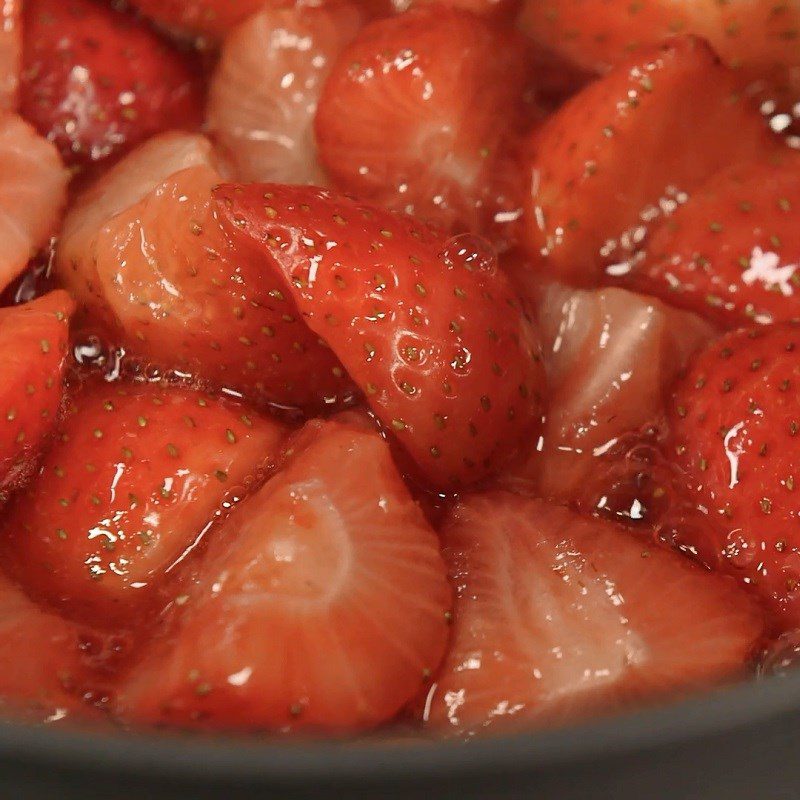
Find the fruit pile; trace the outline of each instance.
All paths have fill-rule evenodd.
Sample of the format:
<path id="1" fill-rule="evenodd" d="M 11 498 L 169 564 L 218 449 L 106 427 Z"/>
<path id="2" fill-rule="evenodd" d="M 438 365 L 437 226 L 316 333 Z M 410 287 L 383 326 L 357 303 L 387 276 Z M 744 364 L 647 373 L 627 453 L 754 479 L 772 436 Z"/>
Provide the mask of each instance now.
<path id="1" fill-rule="evenodd" d="M 800 11 L 798 3 L 643 0 L 324 0 L 310 4 L 277 0 L 4 0 L 0 44 L 0 706 L 5 714 L 33 721 L 220 730 L 351 734 L 395 723 L 453 736 L 563 722 L 688 693 L 791 662 L 800 613 Z"/>

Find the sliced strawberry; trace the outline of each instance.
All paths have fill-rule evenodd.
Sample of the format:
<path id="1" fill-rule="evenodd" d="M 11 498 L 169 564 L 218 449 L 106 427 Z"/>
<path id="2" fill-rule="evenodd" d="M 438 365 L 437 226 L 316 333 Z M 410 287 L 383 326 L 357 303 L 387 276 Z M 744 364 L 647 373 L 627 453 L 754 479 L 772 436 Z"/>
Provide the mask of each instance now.
<path id="1" fill-rule="evenodd" d="M 495 214 L 492 180 L 505 140 L 521 126 L 528 65 L 524 43 L 510 32 L 464 10 L 426 7 L 368 24 L 340 55 L 323 90 L 315 122 L 320 159 L 339 188 L 387 207 L 433 219 L 446 228 L 480 230 Z"/>
<path id="2" fill-rule="evenodd" d="M 201 122 L 202 96 L 196 63 L 161 41 L 155 33 L 133 17 L 89 0 L 25 0 L 24 59 L 21 87 L 21 112 L 43 134 L 55 143 L 69 164 L 81 164 L 102 159 L 163 130 L 180 127 L 195 128 Z"/>
<path id="3" fill-rule="evenodd" d="M 22 0 L 5 0 L 0 7 L 0 110 L 16 110 L 18 102 L 19 80 L 22 61 L 22 33 L 21 29 L 22 5 Z"/>
<path id="4" fill-rule="evenodd" d="M 674 543 L 698 554 L 711 567 L 729 572 L 761 596 L 787 628 L 800 625 L 800 535 L 797 528 L 800 480 L 800 397 L 796 388 L 800 385 L 800 332 L 795 325 L 777 325 L 771 328 L 732 332 L 696 355 L 686 376 L 675 386 L 671 412 L 673 456 L 685 473 L 685 483 L 699 518 L 678 522 Z"/>
<path id="5" fill-rule="evenodd" d="M 353 392 L 335 358 L 297 318 L 297 311 L 278 298 L 283 283 L 265 277 L 262 268 L 243 262 L 231 247 L 217 221 L 211 199 L 211 188 L 221 180 L 220 166 L 207 140 L 197 135 L 172 133 L 154 138 L 119 162 L 78 198 L 67 217 L 56 254 L 56 276 L 80 303 L 82 332 L 124 347 L 128 354 L 167 370 L 178 370 L 243 393 L 253 401 L 317 407 Z"/>
<path id="6" fill-rule="evenodd" d="M 236 511 L 215 536 L 197 576 L 182 601 L 176 630 L 153 646 L 122 688 L 123 716 L 133 721 L 219 729 L 358 731 L 389 720 L 416 695 L 445 652 L 451 597 L 436 537 L 409 494 L 392 463 L 388 447 L 377 434 L 346 425 L 311 423 L 300 437 L 285 468 Z"/>
<path id="7" fill-rule="evenodd" d="M 659 217 L 668 216 L 709 176 L 729 164 L 751 157 L 765 157 L 778 147 L 757 111 L 735 93 L 735 75 L 719 64 L 711 50 L 700 40 L 684 36 L 638 57 L 582 90 L 535 132 L 531 140 L 530 184 L 526 228 L 530 254 L 540 256 L 551 278 L 583 285 L 599 283 L 604 266 L 614 275 L 625 270 L 631 258 L 641 249 L 649 228 Z"/>
<path id="8" fill-rule="evenodd" d="M 786 157 L 775 161 L 735 165 L 712 179 L 695 193 L 690 201 L 653 233 L 645 261 L 637 265 L 625 280 L 640 290 L 657 295 L 674 305 L 693 310 L 727 327 L 756 323 L 767 324 L 778 321 L 800 320 L 800 227 L 797 222 L 800 205 L 800 155 L 787 151 Z"/>
<path id="9" fill-rule="evenodd" d="M 209 129 L 218 143 L 230 155 L 239 179 L 323 185 L 327 179 L 317 160 L 313 123 L 320 93 L 333 61 L 344 46 L 355 34 L 361 22 L 361 15 L 355 6 L 344 2 L 322 7 L 267 8 L 240 25 L 226 38 L 211 85 L 207 112 Z"/>
<path id="10" fill-rule="evenodd" d="M 614 524 L 577 516 L 565 509 L 505 493 L 471 496 L 456 507 L 444 531 L 445 553 L 457 591 L 451 648 L 426 703 L 425 720 L 430 727 L 466 734 L 511 726 L 558 722 L 679 692 L 685 692 L 741 675 L 763 632 L 763 618 L 756 606 L 725 577 L 710 574 L 683 557 L 656 546 Z"/>
<path id="11" fill-rule="evenodd" d="M 0 424 L 2 431 L 0 438 L 0 495 L 5 498 L 9 490 L 18 486 L 29 476 L 42 449 L 46 438 L 56 423 L 62 400 L 62 375 L 68 343 L 68 324 L 74 305 L 66 292 L 56 291 L 30 303 L 0 310 Z"/>
<path id="12" fill-rule="evenodd" d="M 264 6 L 266 0 L 132 0 L 132 5 L 150 18 L 169 29 L 207 38 L 213 40 L 225 35 L 228 31 Z M 269 4 L 280 6 L 279 2 Z"/>
<path id="13" fill-rule="evenodd" d="M 274 457 L 285 430 L 281 424 L 252 414 L 244 407 L 191 390 L 154 384 L 113 384 L 91 381 L 70 399 L 67 417 L 62 425 L 59 442 L 48 452 L 38 477 L 16 498 L 0 533 L 4 559 L 28 590 L 76 616 L 103 622 L 144 618 L 156 607 L 165 574 L 195 546 L 210 525 L 243 494 L 270 457 Z"/>
<path id="14" fill-rule="evenodd" d="M 441 487 L 474 481 L 493 471 L 516 451 L 522 438 L 535 428 L 541 416 L 542 369 L 539 362 L 538 336 L 523 313 L 504 274 L 498 271 L 495 254 L 483 241 L 467 235 L 446 241 L 408 217 L 376 209 L 324 190 L 272 184 L 244 186 L 222 185 L 214 193 L 229 229 L 243 248 L 250 241 L 254 260 L 283 278 L 284 291 L 296 304 L 309 328 L 326 342 L 361 389 L 377 418 L 398 438 L 427 480 Z"/>

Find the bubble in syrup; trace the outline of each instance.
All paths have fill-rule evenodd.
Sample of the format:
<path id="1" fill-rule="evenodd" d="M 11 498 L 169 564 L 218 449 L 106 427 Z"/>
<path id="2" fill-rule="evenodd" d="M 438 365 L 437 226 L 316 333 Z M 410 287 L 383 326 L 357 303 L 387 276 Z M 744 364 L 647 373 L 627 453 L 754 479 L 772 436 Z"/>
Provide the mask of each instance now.
<path id="1" fill-rule="evenodd" d="M 441 254 L 442 260 L 449 269 L 464 269 L 470 272 L 482 272 L 493 276 L 498 270 L 498 261 L 496 252 L 492 245 L 485 239 L 474 234 L 464 233 L 452 237 L 447 240 Z"/>

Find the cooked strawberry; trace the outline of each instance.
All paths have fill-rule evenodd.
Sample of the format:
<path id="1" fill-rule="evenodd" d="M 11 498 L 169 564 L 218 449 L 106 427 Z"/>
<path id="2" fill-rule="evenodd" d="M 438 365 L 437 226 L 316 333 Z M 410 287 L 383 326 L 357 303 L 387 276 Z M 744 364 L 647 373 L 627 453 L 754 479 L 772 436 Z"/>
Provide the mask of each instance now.
<path id="1" fill-rule="evenodd" d="M 132 0 L 132 5 L 150 18 L 169 29 L 197 36 L 207 37 L 213 40 L 225 35 L 229 30 L 266 5 L 265 0 Z"/>
<path id="2" fill-rule="evenodd" d="M 472 482 L 495 470 L 515 452 L 526 435 L 533 433 L 541 416 L 542 373 L 538 350 L 538 335 L 524 315 L 504 274 L 498 271 L 495 253 L 481 240 L 466 234 L 447 241 L 407 216 L 393 214 L 320 189 L 267 184 L 245 186 L 223 185 L 214 191 L 223 219 L 242 250 L 251 242 L 253 260 L 283 279 L 283 291 L 296 305 L 310 329 L 326 342 L 364 394 L 373 412 L 405 448 L 426 480 L 440 487 Z"/>
<path id="3" fill-rule="evenodd" d="M 353 5 L 340 3 L 323 7 L 266 8 L 240 25 L 226 38 L 211 85 L 207 113 L 209 129 L 220 146 L 230 155 L 239 179 L 324 185 L 326 178 L 317 160 L 313 123 L 319 96 L 334 59 L 356 32 L 361 21 L 359 12 Z"/>
<path id="4" fill-rule="evenodd" d="M 164 369 L 190 373 L 212 384 L 235 389 L 254 401 L 316 407 L 353 391 L 334 357 L 296 317 L 296 311 L 274 294 L 282 284 L 266 277 L 260 267 L 244 262 L 231 247 L 215 217 L 210 188 L 220 181 L 220 166 L 207 140 L 198 135 L 171 133 L 154 138 L 119 162 L 77 198 L 66 220 L 56 255 L 56 276 L 80 303 L 82 331 L 123 347 L 128 354 Z"/>
<path id="5" fill-rule="evenodd" d="M 693 310 L 726 327 L 734 327 L 754 323 L 767 324 L 778 321 L 800 320 L 800 227 L 797 222 L 800 211 L 800 156 L 787 150 L 786 157 L 774 162 L 760 162 L 735 165 L 716 176 L 695 192 L 690 201 L 653 232 L 646 259 L 624 279 L 638 289 L 661 297 L 671 304 Z"/>
<path id="6" fill-rule="evenodd" d="M 409 7 L 418 7 L 428 5 L 444 6 L 463 10 L 495 19 L 512 20 L 519 14 L 521 4 L 519 0 L 393 0 L 393 4 L 398 11 L 405 11 Z"/>
<path id="7" fill-rule="evenodd" d="M 0 531 L 4 560 L 29 591 L 75 616 L 106 621 L 144 619 L 156 608 L 165 575 L 199 541 L 211 524 L 247 491 L 249 481 L 257 478 L 266 461 L 275 455 L 285 430 L 281 424 L 254 415 L 244 407 L 188 389 L 150 384 L 111 384 L 93 380 L 71 397 L 58 442 L 47 454 L 39 474 L 14 501 Z"/>
<path id="8" fill-rule="evenodd" d="M 21 30 L 22 0 L 4 0 L 0 8 L 0 110 L 13 110 L 17 109 L 20 70 L 22 58 L 22 34 Z"/>
<path id="9" fill-rule="evenodd" d="M 496 212 L 492 179 L 506 141 L 522 124 L 528 64 L 524 43 L 508 30 L 463 10 L 426 7 L 368 24 L 340 55 L 323 90 L 315 122 L 320 159 L 339 188 L 384 206 L 432 219 L 447 228 L 478 230 L 487 225 Z"/>
<path id="10" fill-rule="evenodd" d="M 678 554 L 662 549 L 614 524 L 577 516 L 565 509 L 505 493 L 472 496 L 457 505 L 444 531 L 445 555 L 457 593 L 451 647 L 426 703 L 425 719 L 430 727 L 466 734 L 511 726 L 558 722 L 678 692 L 686 692 L 741 675 L 761 637 L 764 623 L 760 611 L 727 577 L 710 574 Z"/>
<path id="11" fill-rule="evenodd" d="M 33 470 L 46 438 L 56 423 L 62 400 L 62 375 L 68 343 L 68 322 L 75 305 L 64 291 L 57 291 L 30 303 L 0 310 L 0 424 L 3 430 L 0 440 L 0 498 L 5 499 L 9 490 L 18 486 Z"/>
<path id="12" fill-rule="evenodd" d="M 202 95 L 195 63 L 163 42 L 146 26 L 133 17 L 89 0 L 25 0 L 24 57 L 21 85 L 21 112 L 44 135 L 55 143 L 68 164 L 80 164 L 100 160 L 163 130 L 181 127 L 197 128 L 201 119 Z"/>
<path id="13" fill-rule="evenodd" d="M 696 355 L 686 376 L 675 386 L 671 412 L 673 454 L 685 474 L 685 482 L 699 517 L 677 525 L 676 543 L 697 553 L 712 568 L 725 570 L 753 588 L 787 627 L 796 627 L 800 622 L 800 539 L 797 528 L 800 455 L 800 359 L 800 330 L 792 324 L 782 324 L 769 328 L 732 332 Z"/>
<path id="14" fill-rule="evenodd" d="M 731 163 L 751 157 L 766 156 L 779 146 L 756 110 L 735 93 L 735 75 L 719 64 L 711 50 L 702 41 L 685 36 L 644 54 L 582 90 L 535 132 L 531 140 L 530 184 L 526 228 L 530 253 L 541 256 L 551 278 L 583 285 L 597 284 L 605 267 L 613 275 L 625 270 L 634 254 L 641 249 L 652 222 L 673 212 L 704 179 Z"/>
<path id="15" fill-rule="evenodd" d="M 176 629 L 155 643 L 121 690 L 124 717 L 133 721 L 219 729 L 358 731 L 391 719 L 420 689 L 445 652 L 451 597 L 437 540 L 396 471 L 387 446 L 378 434 L 344 424 L 315 422 L 299 436 L 287 465 L 256 494 L 240 506 L 214 537 L 197 575 L 180 604 Z"/>

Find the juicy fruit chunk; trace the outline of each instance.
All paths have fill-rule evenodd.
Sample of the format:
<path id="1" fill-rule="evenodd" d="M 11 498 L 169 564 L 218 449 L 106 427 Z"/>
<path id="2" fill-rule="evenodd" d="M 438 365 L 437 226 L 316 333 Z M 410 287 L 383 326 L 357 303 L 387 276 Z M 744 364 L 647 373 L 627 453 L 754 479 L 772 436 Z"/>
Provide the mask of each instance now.
<path id="1" fill-rule="evenodd" d="M 758 608 L 726 577 L 709 574 L 683 557 L 655 546 L 611 523 L 582 518 L 558 507 L 504 493 L 473 496 L 457 505 L 444 531 L 445 555 L 457 591 L 451 648 L 426 704 L 428 726 L 469 734 L 485 729 L 569 719 L 603 709 L 613 708 L 739 676 L 762 636 L 763 620 Z"/>
<path id="2" fill-rule="evenodd" d="M 133 17 L 88 0 L 25 0 L 24 59 L 21 90 L 21 111 L 42 134 L 55 143 L 68 164 L 80 164 L 100 160 L 157 132 L 175 127 L 198 127 L 202 96 L 194 62 L 162 42 L 156 34 Z"/>
<path id="3" fill-rule="evenodd" d="M 0 492 L 5 499 L 8 490 L 15 488 L 29 477 L 46 439 L 57 421 L 62 399 L 62 378 L 68 343 L 68 324 L 74 305 L 66 292 L 56 291 L 44 297 L 17 307 L 0 309 L 0 424 L 4 428 L 0 440 Z"/>
<path id="4" fill-rule="evenodd" d="M 145 15 L 170 29 L 213 39 L 223 35 L 250 15 L 255 13 L 265 4 L 265 0 L 132 0 L 132 4 Z"/>
<path id="5" fill-rule="evenodd" d="M 22 34 L 21 30 L 22 0 L 4 0 L 0 10 L 0 110 L 4 111 L 16 109 L 18 101 L 19 79 L 22 59 Z"/>
<path id="6" fill-rule="evenodd" d="M 308 327 L 329 346 L 364 394 L 373 412 L 404 447 L 423 476 L 438 487 L 475 481 L 494 471 L 517 450 L 521 438 L 535 429 L 541 417 L 542 372 L 535 329 L 524 315 L 504 274 L 498 271 L 495 253 L 479 239 L 465 235 L 448 241 L 408 217 L 383 211 L 321 189 L 266 184 L 245 186 L 223 185 L 214 192 L 232 236 L 253 247 L 253 258 L 283 278 L 283 290 L 295 302 Z"/>
<path id="7" fill-rule="evenodd" d="M 315 123 L 320 159 L 339 188 L 386 207 L 433 219 L 446 228 L 480 230 L 483 214 L 491 216 L 494 208 L 484 209 L 483 191 L 498 163 L 498 152 L 505 139 L 520 128 L 527 71 L 525 45 L 508 31 L 467 12 L 439 7 L 417 9 L 367 25 L 340 55 L 323 90 Z"/>
<path id="8" fill-rule="evenodd" d="M 653 221 L 670 214 L 708 177 L 732 162 L 768 155 L 776 145 L 756 110 L 736 93 L 735 75 L 718 63 L 712 51 L 702 41 L 685 36 L 639 56 L 582 90 L 544 123 L 531 139 L 530 195 L 527 201 L 527 240 L 530 254 L 542 257 L 550 278 L 581 285 L 593 285 L 601 280 L 604 268 L 615 274 L 623 273 L 642 246 Z"/>
<path id="9" fill-rule="evenodd" d="M 726 327 L 800 320 L 800 228 L 797 222 L 800 205 L 800 156 L 787 152 L 787 156 L 772 163 L 749 163 L 736 165 L 725 170 L 695 192 L 690 201 L 653 233 L 647 258 L 633 269 L 627 281 L 640 290 L 659 296 L 671 304 L 693 310 Z"/>
<path id="10" fill-rule="evenodd" d="M 686 376 L 675 386 L 671 409 L 673 456 L 685 473 L 685 484 L 697 516 L 676 522 L 675 543 L 698 554 L 710 567 L 728 572 L 753 589 L 768 605 L 781 625 L 796 627 L 800 622 L 800 536 L 797 532 L 800 439 L 800 402 L 797 388 L 800 383 L 800 332 L 795 325 L 776 325 L 770 328 L 732 332 L 696 355 Z"/>
<path id="11" fill-rule="evenodd" d="M 301 436 L 287 465 L 232 515 L 215 537 L 184 603 L 173 638 L 156 643 L 122 689 L 123 716 L 134 721 L 231 729 L 358 731 L 391 719 L 419 690 L 444 653 L 448 628 L 446 618 L 451 598 L 437 539 L 403 484 L 391 460 L 388 447 L 377 434 L 337 423 L 313 423 Z"/>
<path id="12" fill-rule="evenodd" d="M 267 8 L 244 22 L 226 37 L 210 89 L 207 117 L 209 130 L 231 159 L 238 179 L 323 185 L 327 180 L 317 160 L 313 123 L 318 99 L 335 57 L 356 32 L 361 16 L 353 6 L 340 3 L 322 7 Z"/>
<path id="13" fill-rule="evenodd" d="M 166 574 L 200 539 L 211 524 L 239 498 L 277 450 L 285 431 L 282 425 L 252 414 L 246 408 L 187 389 L 149 384 L 126 385 L 92 381 L 72 397 L 60 431 L 60 440 L 46 455 L 40 473 L 14 501 L 0 532 L 4 560 L 27 589 L 70 614 L 99 622 L 143 620 L 157 607 L 157 595 Z"/>
<path id="14" fill-rule="evenodd" d="M 229 243 L 216 218 L 210 189 L 221 180 L 219 163 L 206 139 L 192 134 L 167 134 L 151 140 L 112 168 L 78 198 L 66 220 L 56 255 L 56 275 L 79 302 L 83 335 L 97 335 L 114 345 L 122 345 L 128 354 L 164 370 L 180 370 L 214 385 L 236 389 L 253 401 L 317 407 L 352 390 L 332 354 L 296 318 L 296 312 L 274 296 L 280 284 L 266 279 L 261 270 L 246 263 Z"/>

